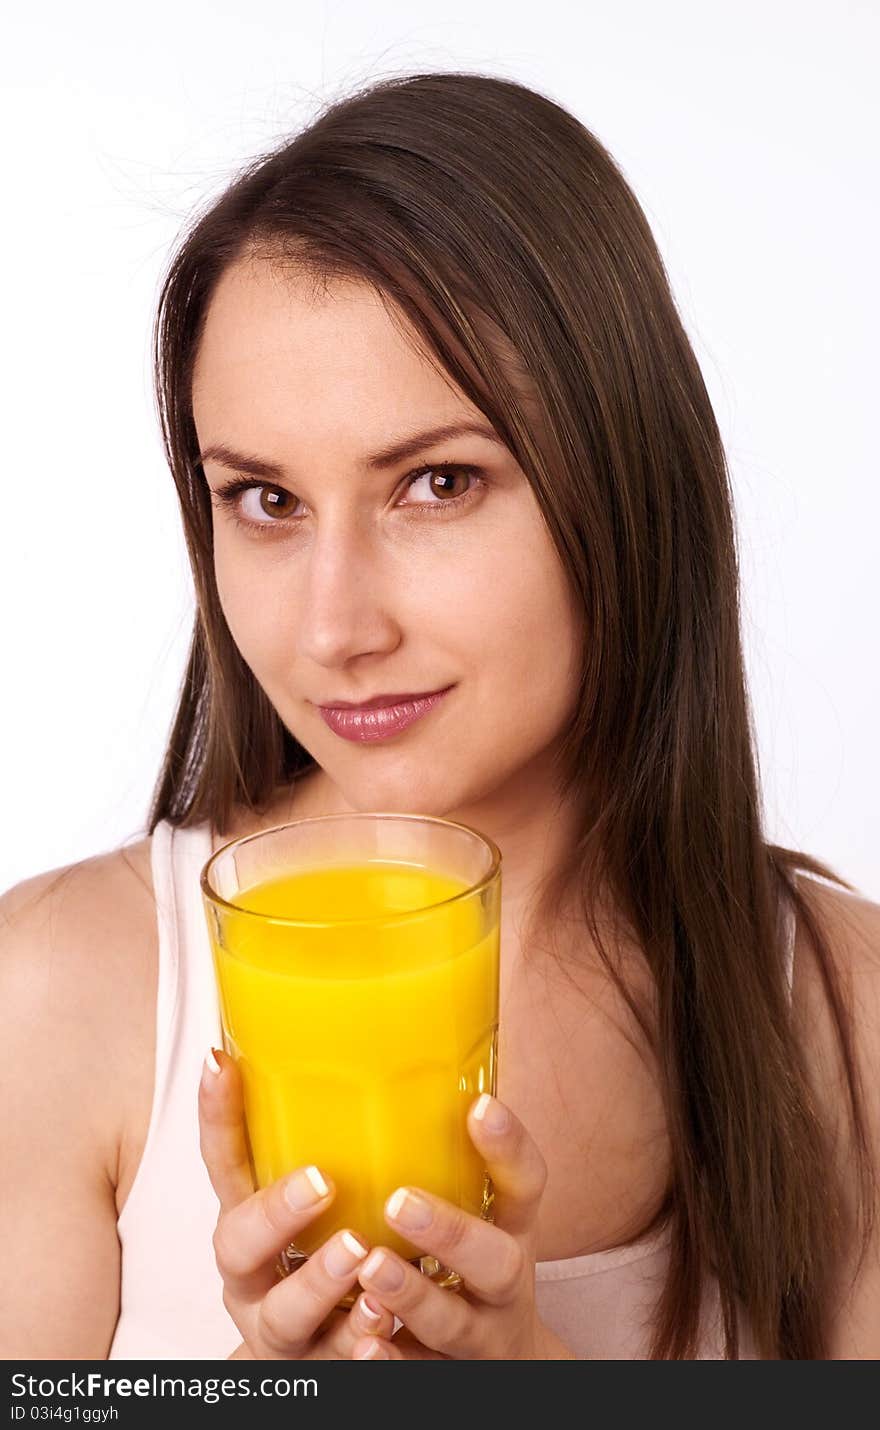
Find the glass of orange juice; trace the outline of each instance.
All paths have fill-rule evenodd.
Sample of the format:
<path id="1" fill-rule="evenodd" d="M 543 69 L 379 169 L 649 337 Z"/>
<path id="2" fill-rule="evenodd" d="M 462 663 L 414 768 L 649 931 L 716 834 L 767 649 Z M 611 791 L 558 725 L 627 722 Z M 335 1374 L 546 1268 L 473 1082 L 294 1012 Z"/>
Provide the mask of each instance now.
<path id="1" fill-rule="evenodd" d="M 459 1287 L 461 1278 L 391 1229 L 383 1218 L 383 1202 L 400 1185 L 418 1186 L 491 1221 L 492 1181 L 467 1133 L 466 1114 L 480 1092 L 496 1092 L 500 946 L 501 854 L 494 842 L 466 825 L 422 815 L 355 813 L 303 819 L 233 841 L 216 852 L 202 870 L 201 887 L 215 967 L 225 1048 L 241 1072 L 247 1133 L 255 1186 L 265 1186 L 300 1166 L 316 1164 L 333 1178 L 337 1191 L 331 1206 L 308 1226 L 281 1259 L 285 1272 L 294 1268 L 338 1229 L 349 1227 L 372 1243 L 390 1246 L 443 1286 Z"/>

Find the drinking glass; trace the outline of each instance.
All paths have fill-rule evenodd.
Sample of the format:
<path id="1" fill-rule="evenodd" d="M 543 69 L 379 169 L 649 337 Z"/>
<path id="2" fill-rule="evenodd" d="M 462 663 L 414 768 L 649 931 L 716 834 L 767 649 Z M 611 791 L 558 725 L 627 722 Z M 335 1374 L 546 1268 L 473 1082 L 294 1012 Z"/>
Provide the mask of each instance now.
<path id="1" fill-rule="evenodd" d="M 248 1146 L 255 1186 L 263 1187 L 302 1165 L 316 1164 L 332 1176 L 338 1190 L 331 1206 L 305 1228 L 281 1257 L 285 1275 L 343 1226 L 393 1248 L 442 1286 L 461 1287 L 461 1277 L 391 1229 L 383 1218 L 383 1202 L 400 1184 L 419 1187 L 492 1221 L 492 1181 L 467 1132 L 466 1115 L 476 1096 L 497 1091 L 501 854 L 493 841 L 467 825 L 423 815 L 355 813 L 302 819 L 232 841 L 211 855 L 200 878 L 217 983 L 224 1047 L 241 1072 Z"/>

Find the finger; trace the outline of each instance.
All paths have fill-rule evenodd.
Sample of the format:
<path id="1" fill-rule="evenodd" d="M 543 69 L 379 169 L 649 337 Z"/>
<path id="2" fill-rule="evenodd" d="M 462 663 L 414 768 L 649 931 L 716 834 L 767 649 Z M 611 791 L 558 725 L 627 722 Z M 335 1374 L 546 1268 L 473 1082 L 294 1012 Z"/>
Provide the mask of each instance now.
<path id="1" fill-rule="evenodd" d="M 252 1300 L 270 1290 L 277 1281 L 277 1262 L 282 1251 L 295 1242 L 302 1230 L 327 1210 L 335 1195 L 335 1186 L 316 1166 L 306 1166 L 258 1191 L 220 1215 L 213 1239 L 215 1257 L 228 1294 L 237 1299 Z"/>
<path id="2" fill-rule="evenodd" d="M 366 1337 L 373 1337 L 390 1340 L 394 1330 L 394 1314 L 382 1305 L 378 1300 L 363 1293 L 358 1298 L 346 1318 L 344 1325 L 340 1323 L 340 1337 L 339 1346 L 341 1355 L 345 1358 L 351 1358 L 354 1345 Z"/>
<path id="3" fill-rule="evenodd" d="M 198 1103 L 201 1153 L 222 1212 L 234 1207 L 253 1194 L 254 1189 L 245 1130 L 241 1077 L 233 1059 L 212 1049 L 215 1061 L 220 1064 L 220 1072 L 213 1071 L 210 1054 L 206 1057 L 199 1088 Z"/>
<path id="4" fill-rule="evenodd" d="M 427 1254 L 458 1273 L 464 1279 L 467 1292 L 492 1306 L 504 1306 L 517 1295 L 525 1274 L 530 1274 L 533 1258 L 528 1236 L 517 1236 L 480 1217 L 473 1217 L 461 1208 L 418 1187 L 398 1187 L 385 1202 L 385 1220 L 423 1255 Z M 369 1291 L 397 1290 L 390 1285 L 384 1287 L 376 1278 L 380 1273 L 375 1256 L 363 1268 L 361 1284 Z M 397 1302 L 382 1297 L 395 1313 L 409 1324 Z M 396 1257 L 397 1266 L 405 1266 L 404 1258 Z M 391 1277 L 391 1268 L 386 1268 L 385 1275 Z M 408 1279 L 410 1285 L 422 1284 Z"/>
<path id="5" fill-rule="evenodd" d="M 272 1288 L 261 1301 L 254 1332 L 270 1358 L 298 1358 L 308 1347 L 310 1358 L 350 1358 L 354 1342 L 373 1331 L 390 1336 L 393 1331 L 393 1314 L 379 1306 L 376 1315 L 370 1315 L 361 1295 L 347 1314 L 338 1304 L 349 1291 L 357 1290 L 357 1273 L 370 1248 L 346 1228 L 333 1236 L 296 1271 Z M 332 1317 L 332 1323 L 316 1347 L 311 1344 L 325 1321 Z"/>
<path id="6" fill-rule="evenodd" d="M 503 1105 L 486 1095 L 473 1104 L 468 1125 L 473 1142 L 484 1159 L 495 1186 L 495 1221 L 489 1222 L 419 1188 L 399 1187 L 385 1203 L 385 1220 L 421 1254 L 430 1254 L 462 1276 L 469 1292 L 491 1305 L 505 1304 L 517 1293 L 523 1276 L 531 1269 L 529 1238 L 536 1234 L 537 1214 L 548 1171 L 543 1156 L 521 1122 Z M 411 1324 L 396 1301 L 386 1301 L 400 1318 Z M 385 1288 L 361 1278 L 364 1287 L 379 1292 Z M 365 1277 L 377 1268 L 373 1257 L 364 1267 Z M 421 1339 L 426 1339 L 419 1327 L 412 1326 Z M 419 1283 L 407 1278 L 407 1285 L 414 1288 Z"/>
<path id="7" fill-rule="evenodd" d="M 487 1094 L 482 1094 L 471 1107 L 468 1118 L 468 1131 L 475 1146 L 484 1158 L 494 1187 L 493 1220 L 495 1226 L 515 1236 L 535 1231 L 538 1208 L 546 1185 L 548 1170 L 546 1162 L 539 1148 L 523 1124 L 505 1104 Z"/>
<path id="8" fill-rule="evenodd" d="M 373 1338 L 361 1338 L 352 1350 L 352 1359 L 359 1360 L 377 1359 L 388 1360 L 400 1360 L 404 1358 L 401 1352 L 395 1347 L 390 1339 Z"/>
<path id="9" fill-rule="evenodd" d="M 469 1300 L 435 1284 L 415 1267 L 387 1248 L 377 1246 L 360 1269 L 358 1280 L 376 1300 L 393 1312 L 424 1347 L 459 1359 L 485 1358 L 482 1337 L 483 1320 Z"/>
<path id="10" fill-rule="evenodd" d="M 393 1339 L 388 1335 L 379 1336 L 361 1337 L 355 1343 L 352 1350 L 352 1359 L 433 1360 L 447 1360 L 447 1357 L 424 1346 L 403 1327 Z"/>
<path id="11" fill-rule="evenodd" d="M 516 1292 L 528 1262 L 527 1251 L 521 1240 L 496 1226 L 420 1189 L 400 1187 L 385 1203 L 385 1220 L 404 1237 L 417 1245 L 420 1254 L 434 1256 L 442 1265 L 453 1269 L 464 1279 L 467 1289 L 488 1304 L 497 1305 L 506 1304 Z M 363 1282 L 367 1290 L 383 1290 L 375 1282 L 370 1286 Z M 404 1320 L 396 1303 L 391 1307 Z M 398 1263 L 405 1264 L 402 1257 L 397 1257 Z M 427 1279 L 417 1272 L 422 1281 Z"/>

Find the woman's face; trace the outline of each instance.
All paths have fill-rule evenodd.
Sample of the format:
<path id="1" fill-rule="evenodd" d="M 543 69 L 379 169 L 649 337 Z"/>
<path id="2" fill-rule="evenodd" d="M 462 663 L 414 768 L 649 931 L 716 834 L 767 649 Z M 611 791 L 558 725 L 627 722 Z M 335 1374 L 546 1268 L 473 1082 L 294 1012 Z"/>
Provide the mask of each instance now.
<path id="1" fill-rule="evenodd" d="M 552 748 L 571 714 L 578 654 L 575 616 L 560 563 L 525 475 L 477 408 L 407 340 L 368 284 L 335 281 L 325 290 L 257 263 L 227 269 L 210 306 L 194 373 L 194 415 L 205 473 L 212 492 L 216 581 L 226 619 L 239 651 L 287 728 L 330 776 L 352 808 L 442 815 L 491 802 L 501 789 L 536 799 Z M 453 686 L 436 707 L 397 736 L 372 743 L 352 743 L 328 728 L 317 707 L 338 701 L 357 702 L 384 693 L 427 692 Z M 407 456 L 378 463 L 376 455 L 430 429 L 467 422 L 488 434 L 467 433 L 418 444 Z M 220 445 L 277 469 L 260 477 L 206 453 Z M 227 505 L 217 495 L 223 485 L 242 477 L 255 483 Z"/>

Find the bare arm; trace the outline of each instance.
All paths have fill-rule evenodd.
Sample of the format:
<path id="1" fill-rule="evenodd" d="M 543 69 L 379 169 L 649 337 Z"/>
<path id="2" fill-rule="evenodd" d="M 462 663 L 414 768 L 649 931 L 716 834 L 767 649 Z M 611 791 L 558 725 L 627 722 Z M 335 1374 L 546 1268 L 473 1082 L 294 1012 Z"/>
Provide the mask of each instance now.
<path id="1" fill-rule="evenodd" d="M 106 1358 L 111 1344 L 119 1311 L 120 1261 L 115 1194 L 126 1097 L 132 1080 L 123 1049 L 127 1001 L 119 982 L 131 944 L 119 939 L 120 925 L 131 912 L 131 877 L 117 853 L 24 881 L 0 897 L 0 1082 L 3 1110 L 0 1126 L 0 1213 L 5 1274 L 0 1280 L 0 1357 L 30 1359 Z"/>

